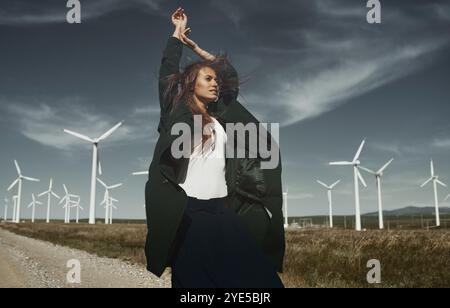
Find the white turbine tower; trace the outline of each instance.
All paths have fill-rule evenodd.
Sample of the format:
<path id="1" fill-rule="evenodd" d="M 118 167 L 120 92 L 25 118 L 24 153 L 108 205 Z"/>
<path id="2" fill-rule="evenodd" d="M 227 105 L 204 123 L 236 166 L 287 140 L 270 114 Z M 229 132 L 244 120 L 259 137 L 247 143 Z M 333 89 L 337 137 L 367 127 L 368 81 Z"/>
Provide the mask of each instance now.
<path id="1" fill-rule="evenodd" d="M 363 147 L 365 143 L 365 138 L 361 144 L 354 158 L 351 162 L 346 161 L 334 162 L 330 162 L 329 165 L 348 166 L 353 166 L 354 180 L 355 202 L 355 219 L 356 221 L 355 228 L 357 231 L 361 231 L 361 220 L 360 207 L 359 184 L 360 180 L 364 187 L 368 187 L 367 186 L 361 174 L 358 169 L 358 167 L 360 164 L 359 157 L 362 151 Z"/>
<path id="2" fill-rule="evenodd" d="M 379 222 L 379 229 L 384 229 L 383 212 L 382 200 L 381 185 L 381 178 L 383 175 L 384 170 L 391 164 L 394 159 L 393 158 L 388 162 L 381 168 L 377 171 L 376 172 L 362 166 L 359 166 L 359 168 L 375 176 L 376 180 L 377 191 L 378 197 L 378 202 Z"/>
<path id="3" fill-rule="evenodd" d="M 32 193 L 32 201 L 28 206 L 28 208 L 32 207 L 32 223 L 36 222 L 35 221 L 35 209 L 36 205 L 42 205 L 42 202 L 36 201 L 34 193 Z"/>
<path id="4" fill-rule="evenodd" d="M 25 180 L 37 182 L 41 181 L 39 179 L 23 176 L 20 169 L 19 165 L 16 160 L 14 160 L 15 166 L 18 174 L 18 178 L 9 186 L 8 191 L 10 191 L 17 183 L 18 185 L 18 192 L 17 196 L 18 196 L 16 209 L 15 214 L 13 221 L 13 222 L 18 223 L 20 222 L 20 208 L 21 202 L 22 182 L 24 180 Z"/>
<path id="5" fill-rule="evenodd" d="M 105 203 L 106 210 L 105 211 L 105 224 L 107 224 L 109 223 L 107 222 L 112 220 L 108 217 L 110 213 L 112 216 L 112 209 L 108 208 L 110 207 L 112 203 L 110 201 L 110 190 L 117 188 L 123 185 L 122 183 L 117 184 L 109 186 L 104 183 L 101 179 L 97 178 L 97 179 L 102 186 L 104 186 L 105 190 L 105 195 L 104 199 L 101 204 L 101 205 Z"/>
<path id="6" fill-rule="evenodd" d="M 437 188 L 437 184 L 438 184 L 444 187 L 447 187 L 447 185 L 439 180 L 439 178 L 435 173 L 433 160 L 432 159 L 430 163 L 431 171 L 431 177 L 421 185 L 422 188 L 430 182 L 433 181 L 434 194 L 435 202 L 435 210 L 436 222 L 436 226 L 440 226 L 439 204 L 438 197 Z"/>
<path id="7" fill-rule="evenodd" d="M 46 191 L 38 195 L 38 197 L 44 196 L 46 194 L 48 195 L 47 210 L 46 223 L 49 223 L 50 221 L 50 207 L 51 195 L 52 195 L 58 199 L 60 199 L 60 198 L 56 193 L 52 191 L 52 185 L 53 181 L 51 177 L 49 185 L 49 189 Z"/>
<path id="8" fill-rule="evenodd" d="M 329 186 L 319 180 L 317 180 L 317 184 L 318 183 L 327 189 L 328 200 L 329 204 L 329 224 L 330 228 L 333 228 L 333 219 L 332 202 L 332 190 L 336 185 L 340 183 L 341 180 L 336 181 L 336 182 Z"/>
<path id="9" fill-rule="evenodd" d="M 8 206 L 8 200 L 9 202 L 8 198 L 5 197 L 4 200 L 5 204 L 4 205 L 4 221 L 7 222 Z"/>
<path id="10" fill-rule="evenodd" d="M 11 220 L 13 223 L 16 216 L 17 202 L 18 197 L 17 199 L 17 195 L 14 195 L 13 198 L 13 215 Z"/>
<path id="11" fill-rule="evenodd" d="M 98 138 L 92 139 L 84 135 L 65 129 L 63 131 L 85 141 L 92 143 L 93 147 L 92 171 L 91 176 L 91 192 L 90 199 L 89 220 L 89 224 L 95 224 L 95 203 L 96 185 L 97 171 L 97 167 L 99 163 L 98 154 L 98 143 L 104 140 L 108 137 L 124 123 L 122 121 L 115 126 Z M 101 170 L 100 173 L 101 175 Z"/>
<path id="12" fill-rule="evenodd" d="M 285 219 L 284 228 L 288 228 L 289 227 L 288 220 L 287 204 L 288 200 L 288 187 L 285 193 L 284 191 L 282 194 L 283 195 L 284 207 L 284 213 Z"/>

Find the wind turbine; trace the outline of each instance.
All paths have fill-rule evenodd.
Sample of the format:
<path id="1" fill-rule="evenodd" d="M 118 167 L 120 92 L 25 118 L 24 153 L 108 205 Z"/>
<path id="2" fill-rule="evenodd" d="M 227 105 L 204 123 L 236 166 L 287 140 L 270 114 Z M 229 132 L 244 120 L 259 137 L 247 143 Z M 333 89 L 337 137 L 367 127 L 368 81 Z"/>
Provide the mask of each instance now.
<path id="1" fill-rule="evenodd" d="M 105 208 L 106 206 L 105 217 L 105 224 L 107 224 L 109 223 L 107 222 L 112 220 L 108 218 L 109 214 L 109 210 L 112 216 L 112 209 L 109 209 L 110 203 L 110 195 L 109 191 L 113 189 L 117 188 L 123 185 L 122 183 L 117 184 L 109 186 L 104 183 L 101 179 L 97 178 L 97 179 L 102 186 L 104 186 L 105 190 L 105 196 L 103 202 L 100 204 L 106 203 Z"/>
<path id="2" fill-rule="evenodd" d="M 288 188 L 287 188 L 286 192 L 281 193 L 283 194 L 284 206 L 284 213 L 285 219 L 284 228 L 288 228 L 289 227 L 288 223 L 288 219 L 287 204 Z"/>
<path id="3" fill-rule="evenodd" d="M 98 154 L 98 143 L 104 140 L 108 137 L 123 124 L 123 120 L 98 138 L 92 139 L 84 135 L 65 129 L 63 131 L 85 141 L 92 143 L 93 147 L 92 171 L 91 176 L 91 188 L 90 203 L 89 220 L 89 224 L 95 224 L 95 203 L 96 185 L 97 171 L 97 167 L 99 163 Z M 101 174 L 101 170 L 99 173 Z"/>
<path id="4" fill-rule="evenodd" d="M 80 196 L 76 196 L 78 197 L 76 201 L 74 202 L 73 207 L 77 208 L 76 209 L 76 222 L 78 225 L 79 221 L 79 209 L 84 210 L 84 208 L 80 206 Z"/>
<path id="5" fill-rule="evenodd" d="M 51 195 L 52 195 L 58 199 L 60 199 L 60 198 L 57 194 L 52 191 L 52 183 L 53 181 L 51 177 L 49 185 L 49 189 L 46 191 L 38 195 L 38 197 L 40 197 L 46 194 L 48 195 L 47 210 L 46 223 L 49 223 L 50 221 L 50 207 Z"/>
<path id="6" fill-rule="evenodd" d="M 319 180 L 317 180 L 317 184 L 318 183 L 327 189 L 328 198 L 329 204 L 329 220 L 330 228 L 333 228 L 333 219 L 332 202 L 332 196 L 331 194 L 332 190 L 341 180 L 336 181 L 336 182 L 329 186 Z"/>
<path id="7" fill-rule="evenodd" d="M 17 196 L 18 196 L 16 209 L 15 214 L 13 221 L 13 222 L 18 223 L 20 222 L 20 209 L 21 201 L 22 181 L 25 180 L 37 182 L 40 182 L 40 180 L 34 178 L 23 176 L 20 169 L 19 165 L 16 160 L 14 160 L 15 166 L 18 174 L 18 178 L 9 186 L 8 191 L 10 191 L 17 183 L 18 185 L 18 192 Z"/>
<path id="8" fill-rule="evenodd" d="M 378 195 L 378 202 L 379 222 L 379 229 L 384 229 L 383 212 L 382 202 L 381 185 L 381 178 L 383 175 L 383 171 L 391 164 L 394 159 L 393 158 L 388 162 L 381 168 L 377 171 L 376 172 L 362 166 L 359 166 L 359 168 L 375 176 Z"/>
<path id="9" fill-rule="evenodd" d="M 430 165 L 431 173 L 431 177 L 421 185 L 422 188 L 430 182 L 433 181 L 434 194 L 435 202 L 435 208 L 436 222 L 436 226 L 440 226 L 439 204 L 438 201 L 437 184 L 438 184 L 444 187 L 447 187 L 447 185 L 439 180 L 439 178 L 435 173 L 433 160 L 431 160 Z"/>
<path id="10" fill-rule="evenodd" d="M 353 166 L 354 180 L 355 202 L 355 216 L 356 222 L 355 226 L 357 231 L 361 231 L 361 226 L 360 207 L 359 184 L 360 180 L 364 187 L 368 187 L 367 186 L 361 174 L 358 169 L 358 167 L 360 164 L 359 157 L 362 151 L 363 147 L 365 143 L 365 138 L 361 144 L 355 156 L 351 162 L 346 161 L 334 162 L 330 162 L 329 165 L 346 166 Z"/>
<path id="11" fill-rule="evenodd" d="M 36 205 L 42 205 L 42 202 L 38 201 L 36 201 L 34 193 L 32 193 L 32 201 L 28 206 L 28 208 L 32 207 L 32 223 L 36 222 L 35 221 L 35 209 Z"/>
<path id="12" fill-rule="evenodd" d="M 63 208 L 65 208 L 65 223 L 70 223 L 70 210 L 72 201 L 71 198 L 78 198 L 79 200 L 79 196 L 71 194 L 69 194 L 68 190 L 65 184 L 63 184 L 63 187 L 65 192 L 65 196 L 60 200 L 59 204 L 65 202 Z"/>

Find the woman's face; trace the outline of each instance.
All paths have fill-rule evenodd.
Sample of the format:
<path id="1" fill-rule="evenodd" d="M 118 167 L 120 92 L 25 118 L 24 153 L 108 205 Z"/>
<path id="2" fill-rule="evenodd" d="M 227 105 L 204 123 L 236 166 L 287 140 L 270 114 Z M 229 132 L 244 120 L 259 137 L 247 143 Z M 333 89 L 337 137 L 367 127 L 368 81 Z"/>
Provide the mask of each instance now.
<path id="1" fill-rule="evenodd" d="M 219 92 L 219 86 L 217 76 L 214 70 L 209 67 L 205 67 L 200 69 L 197 76 L 195 88 L 194 93 L 197 98 L 201 101 L 205 103 L 215 102 L 217 100 Z"/>

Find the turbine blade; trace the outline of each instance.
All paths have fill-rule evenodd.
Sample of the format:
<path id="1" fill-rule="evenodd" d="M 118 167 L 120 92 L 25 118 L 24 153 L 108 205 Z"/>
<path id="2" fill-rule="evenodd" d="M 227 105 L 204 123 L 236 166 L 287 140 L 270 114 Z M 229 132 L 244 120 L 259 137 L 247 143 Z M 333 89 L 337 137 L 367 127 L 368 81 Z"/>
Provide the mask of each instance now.
<path id="1" fill-rule="evenodd" d="M 108 131 L 102 135 L 102 136 L 98 138 L 98 142 L 99 141 L 106 139 L 108 137 L 123 124 L 123 121 L 120 122 Z"/>
<path id="2" fill-rule="evenodd" d="M 120 184 L 118 184 L 108 187 L 108 189 L 112 189 L 117 188 L 123 185 L 121 182 Z"/>
<path id="3" fill-rule="evenodd" d="M 362 166 L 358 166 L 358 168 L 363 170 L 371 174 L 376 175 L 376 174 L 373 170 L 366 168 Z"/>
<path id="4" fill-rule="evenodd" d="M 380 174 L 391 164 L 394 159 L 393 157 L 392 159 L 383 166 L 377 173 Z"/>
<path id="5" fill-rule="evenodd" d="M 342 166 L 347 165 L 353 165 L 353 163 L 351 162 L 344 161 L 341 161 L 337 162 L 330 162 L 329 165 L 338 165 Z"/>
<path id="6" fill-rule="evenodd" d="M 104 199 L 100 204 L 101 205 L 106 204 L 104 203 L 108 200 Z"/>
<path id="7" fill-rule="evenodd" d="M 433 178 L 434 174 L 434 163 L 432 159 L 430 162 L 431 175 Z"/>
<path id="8" fill-rule="evenodd" d="M 36 202 L 35 197 L 33 192 L 32 194 L 32 198 L 33 202 Z"/>
<path id="9" fill-rule="evenodd" d="M 63 184 L 64 192 L 65 190 L 66 196 L 68 194 L 68 190 L 65 184 Z"/>
<path id="10" fill-rule="evenodd" d="M 447 185 L 439 180 L 436 180 L 437 183 L 444 187 L 447 187 Z"/>
<path id="11" fill-rule="evenodd" d="M 36 204 L 40 205 L 44 204 L 42 202 L 38 201 L 36 201 Z"/>
<path id="12" fill-rule="evenodd" d="M 53 180 L 51 177 L 49 187 L 49 191 L 53 190 L 52 189 Z"/>
<path id="13" fill-rule="evenodd" d="M 358 169 L 356 169 L 357 173 L 357 175 L 359 179 L 362 183 L 364 187 L 367 187 L 367 185 L 361 174 Z"/>
<path id="14" fill-rule="evenodd" d="M 57 194 L 52 191 L 51 194 L 58 199 L 60 199 L 60 198 Z"/>
<path id="15" fill-rule="evenodd" d="M 141 172 L 133 172 L 132 175 L 148 175 L 148 171 L 143 171 Z"/>
<path id="16" fill-rule="evenodd" d="M 447 201 L 450 197 L 450 193 L 449 196 L 448 194 L 444 200 L 445 201 Z"/>
<path id="17" fill-rule="evenodd" d="M 91 143 L 95 143 L 93 142 L 95 141 L 90 138 L 86 136 L 69 130 L 65 129 L 64 128 L 64 132 L 65 132 L 78 138 L 89 142 Z"/>
<path id="18" fill-rule="evenodd" d="M 30 180 L 28 181 L 40 182 L 40 179 L 30 178 L 32 177 L 25 177 L 24 175 L 23 179 Z"/>
<path id="19" fill-rule="evenodd" d="M 18 178 L 9 186 L 10 187 L 6 190 L 9 191 L 19 182 L 19 178 Z"/>
<path id="20" fill-rule="evenodd" d="M 46 194 L 50 193 L 50 191 L 46 191 L 38 195 L 38 197 L 41 197 L 45 195 Z"/>
<path id="21" fill-rule="evenodd" d="M 108 188 L 108 186 L 101 180 L 97 177 L 97 181 L 106 188 Z"/>
<path id="22" fill-rule="evenodd" d="M 328 189 L 330 188 L 324 183 L 319 180 L 317 180 L 317 184 L 318 183 Z"/>
<path id="23" fill-rule="evenodd" d="M 361 153 L 366 140 L 364 139 L 361 144 L 353 160 L 353 162 L 357 161 L 358 160 Z"/>
<path id="24" fill-rule="evenodd" d="M 421 186 L 422 187 L 423 187 L 433 180 L 433 177 L 430 178 L 424 182 Z"/>
<path id="25" fill-rule="evenodd" d="M 329 187 L 331 188 L 332 189 L 338 184 L 342 181 L 340 180 L 337 181 Z"/>
<path id="26" fill-rule="evenodd" d="M 19 175 L 21 175 L 21 171 L 18 163 L 15 159 L 14 161 L 15 165 L 17 171 Z"/>

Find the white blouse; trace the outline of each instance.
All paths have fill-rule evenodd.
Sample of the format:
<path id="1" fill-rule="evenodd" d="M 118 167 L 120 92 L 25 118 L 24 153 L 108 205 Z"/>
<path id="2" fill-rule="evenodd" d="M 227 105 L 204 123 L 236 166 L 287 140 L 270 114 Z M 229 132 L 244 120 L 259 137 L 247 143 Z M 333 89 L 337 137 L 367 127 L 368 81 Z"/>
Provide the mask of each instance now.
<path id="1" fill-rule="evenodd" d="M 188 197 L 206 200 L 213 198 L 221 198 L 227 196 L 227 187 L 225 179 L 225 156 L 227 136 L 225 130 L 217 120 L 212 117 L 213 122 L 209 128 L 211 129 L 211 138 L 206 142 L 202 154 L 202 146 L 201 142 L 195 147 L 193 152 L 190 157 L 186 178 L 184 183 L 178 185 L 184 189 Z"/>

